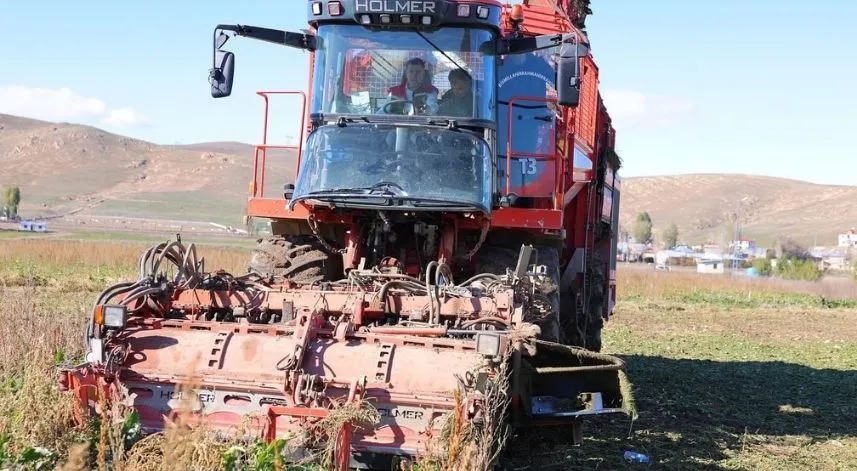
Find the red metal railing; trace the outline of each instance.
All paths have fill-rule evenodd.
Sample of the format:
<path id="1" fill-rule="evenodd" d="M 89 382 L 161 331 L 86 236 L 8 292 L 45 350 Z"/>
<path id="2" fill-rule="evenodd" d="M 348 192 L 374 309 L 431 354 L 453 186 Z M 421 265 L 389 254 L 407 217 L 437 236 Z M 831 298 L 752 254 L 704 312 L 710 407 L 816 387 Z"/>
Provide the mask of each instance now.
<path id="1" fill-rule="evenodd" d="M 563 177 L 563 160 L 557 155 L 555 141 L 551 148 L 551 153 L 513 152 L 512 148 L 513 136 L 512 132 L 514 103 L 523 101 L 550 104 L 556 104 L 556 99 L 552 98 L 521 96 L 515 96 L 510 99 L 508 103 L 507 143 L 506 150 L 506 194 L 511 194 L 512 162 L 513 157 L 527 157 L 545 161 L 554 161 L 555 167 L 553 209 L 561 209 L 560 202 L 561 198 L 557 198 L 556 195 L 561 195 L 563 186 L 562 175 Z M 555 136 L 556 129 L 555 125 L 553 131 Z"/>
<path id="2" fill-rule="evenodd" d="M 292 149 L 297 151 L 297 164 L 296 173 L 300 166 L 302 154 L 303 139 L 305 130 L 307 98 L 305 92 L 301 91 L 259 91 L 255 93 L 264 99 L 264 118 L 262 142 L 255 146 L 253 165 L 253 180 L 251 184 L 250 193 L 250 198 L 264 198 L 264 194 L 267 158 L 267 150 L 271 149 L 288 150 Z M 296 145 L 269 145 L 267 140 L 268 134 L 269 103 L 270 105 L 269 95 L 297 95 L 301 97 L 301 122 Z"/>

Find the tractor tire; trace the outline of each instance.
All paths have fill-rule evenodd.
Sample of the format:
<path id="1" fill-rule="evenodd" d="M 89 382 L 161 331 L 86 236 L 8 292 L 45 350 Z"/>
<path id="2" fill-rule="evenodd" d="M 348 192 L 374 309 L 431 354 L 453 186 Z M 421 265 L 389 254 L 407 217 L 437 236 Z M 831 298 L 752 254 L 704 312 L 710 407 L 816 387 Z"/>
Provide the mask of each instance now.
<path id="1" fill-rule="evenodd" d="M 286 235 L 260 239 L 253 251 L 248 266 L 248 270 L 266 277 L 270 277 L 277 281 L 289 280 L 298 284 L 310 284 L 323 281 L 333 281 L 337 274 L 337 267 L 341 268 L 341 263 L 336 263 L 337 255 L 329 253 L 315 236 L 290 236 Z"/>
<path id="2" fill-rule="evenodd" d="M 604 261 L 599 252 L 594 252 L 592 260 L 592 266 L 590 272 L 590 285 L 592 289 L 589 295 L 589 302 L 586 310 L 588 317 L 585 332 L 586 343 L 585 348 L 596 352 L 600 352 L 602 347 L 602 342 L 601 335 L 604 323 L 603 314 L 604 303 L 606 302 L 606 285 L 607 281 L 606 277 Z"/>
<path id="3" fill-rule="evenodd" d="M 536 284 L 535 291 L 538 297 L 532 313 L 536 318 L 524 319 L 528 322 L 532 322 L 541 328 L 541 338 L 547 341 L 560 343 L 564 340 L 560 326 L 559 255 L 556 249 L 550 247 L 534 246 L 533 256 L 530 264 L 543 265 L 547 267 L 546 279 L 542 282 Z M 490 273 L 500 275 L 505 275 L 507 269 L 514 270 L 520 253 L 520 249 L 507 246 L 491 245 L 486 245 L 479 251 L 475 265 L 476 273 Z"/>
<path id="4" fill-rule="evenodd" d="M 606 282 L 603 259 L 600 254 L 594 253 L 592 260 L 592 266 L 587 268 L 588 286 L 592 287 L 588 294 L 588 299 L 583 300 L 582 293 L 570 292 L 561 293 L 562 305 L 565 309 L 560 318 L 565 321 L 562 325 L 562 330 L 569 344 L 596 352 L 600 352 L 602 348 L 601 334 L 604 323 L 602 315 L 605 298 L 605 286 Z M 582 317 L 577 313 L 583 313 Z"/>

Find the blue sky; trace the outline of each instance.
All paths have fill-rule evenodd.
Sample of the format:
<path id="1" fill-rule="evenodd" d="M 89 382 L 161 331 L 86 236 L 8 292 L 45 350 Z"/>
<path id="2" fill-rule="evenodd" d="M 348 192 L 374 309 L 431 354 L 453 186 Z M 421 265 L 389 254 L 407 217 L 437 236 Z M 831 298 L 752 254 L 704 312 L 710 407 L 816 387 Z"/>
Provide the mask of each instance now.
<path id="1" fill-rule="evenodd" d="M 857 2 L 777 0 L 711 2 L 685 1 L 593 0 L 594 15 L 588 20 L 590 38 L 601 73 L 601 88 L 618 129 L 617 146 L 625 162 L 624 176 L 722 172 L 767 175 L 801 179 L 820 183 L 857 184 L 857 153 L 851 144 L 857 122 L 857 35 Z M 237 62 L 235 95 L 218 101 L 210 98 L 207 81 L 212 29 L 218 23 L 240 23 L 296 30 L 305 27 L 303 0 L 256 2 L 178 2 L 172 1 L 124 2 L 93 0 L 86 2 L 5 2 L 0 22 L 6 41 L 0 77 L 0 111 L 43 119 L 79 122 L 160 143 L 235 140 L 254 143 L 261 138 L 262 100 L 254 94 L 257 89 L 304 89 L 307 84 L 307 55 L 302 52 L 236 37 L 230 44 Z M 299 111 L 295 102 L 284 99 L 273 102 L 272 136 L 296 136 Z"/>

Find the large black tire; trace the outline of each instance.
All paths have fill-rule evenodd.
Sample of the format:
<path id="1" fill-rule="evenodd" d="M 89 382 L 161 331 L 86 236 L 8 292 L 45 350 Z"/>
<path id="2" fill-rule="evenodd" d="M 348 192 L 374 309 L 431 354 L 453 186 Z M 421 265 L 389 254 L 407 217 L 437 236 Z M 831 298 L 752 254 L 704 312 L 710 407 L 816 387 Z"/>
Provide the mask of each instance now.
<path id="1" fill-rule="evenodd" d="M 331 281 L 336 279 L 341 271 L 341 263 L 337 263 L 339 255 L 328 252 L 316 237 L 303 235 L 277 236 L 261 239 L 251 255 L 248 270 L 267 277 L 272 277 L 276 281 L 289 280 L 299 284 L 309 284 L 322 281 Z"/>
<path id="2" fill-rule="evenodd" d="M 590 288 L 587 299 L 583 299 L 582 292 L 578 296 L 573 293 L 562 293 L 562 304 L 565 310 L 561 317 L 565 322 L 562 326 L 563 331 L 570 345 L 581 347 L 596 352 L 600 352 L 602 348 L 601 334 L 604 323 L 602 313 L 606 295 L 605 286 L 606 280 L 603 260 L 599 253 L 595 253 L 592 258 L 592 265 L 587 268 L 588 285 Z M 580 317 L 578 313 L 584 314 Z"/>
<path id="3" fill-rule="evenodd" d="M 541 328 L 541 336 L 543 340 L 560 343 L 564 343 L 564 337 L 560 328 L 560 296 L 559 283 L 560 279 L 559 266 L 559 255 L 556 249 L 549 247 L 535 246 L 530 263 L 537 265 L 545 265 L 547 269 L 545 281 L 537 284 L 534 289 L 538 297 L 535 308 L 530 314 L 535 317 L 524 321 L 533 322 Z M 508 269 L 515 270 L 521 248 L 495 245 L 484 245 L 478 253 L 475 267 L 477 273 L 491 273 L 499 275 L 504 275 Z"/>
<path id="4" fill-rule="evenodd" d="M 599 252 L 594 252 L 592 259 L 592 266 L 589 274 L 591 290 L 587 310 L 588 320 L 585 331 L 586 335 L 586 343 L 585 348 L 596 352 L 600 352 L 602 348 L 602 342 L 601 335 L 604 323 L 603 315 L 602 315 L 607 293 L 606 288 L 607 281 L 606 277 L 604 261 Z"/>

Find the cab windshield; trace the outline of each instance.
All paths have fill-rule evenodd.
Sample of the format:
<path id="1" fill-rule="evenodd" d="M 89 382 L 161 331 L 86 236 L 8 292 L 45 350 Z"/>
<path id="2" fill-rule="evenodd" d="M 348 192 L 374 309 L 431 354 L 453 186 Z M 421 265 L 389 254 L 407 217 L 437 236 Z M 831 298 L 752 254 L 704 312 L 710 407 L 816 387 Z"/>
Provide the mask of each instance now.
<path id="1" fill-rule="evenodd" d="M 479 52 L 479 46 L 493 37 L 489 31 L 475 28 L 447 27 L 432 31 L 406 30 L 388 31 L 374 30 L 358 25 L 321 25 L 318 30 L 319 44 L 315 57 L 313 84 L 312 112 L 325 114 L 392 115 L 426 115 L 464 119 L 495 120 L 494 98 L 495 66 L 493 57 Z"/>
<path id="2" fill-rule="evenodd" d="M 342 206 L 363 207 L 398 207 L 402 209 L 430 209 L 490 212 L 491 204 L 492 180 L 491 152 L 487 144 L 478 135 L 463 131 L 454 131 L 441 127 L 410 126 L 398 124 L 363 124 L 331 125 L 320 127 L 310 135 L 303 157 L 291 204 L 304 200 L 317 200 Z"/>

